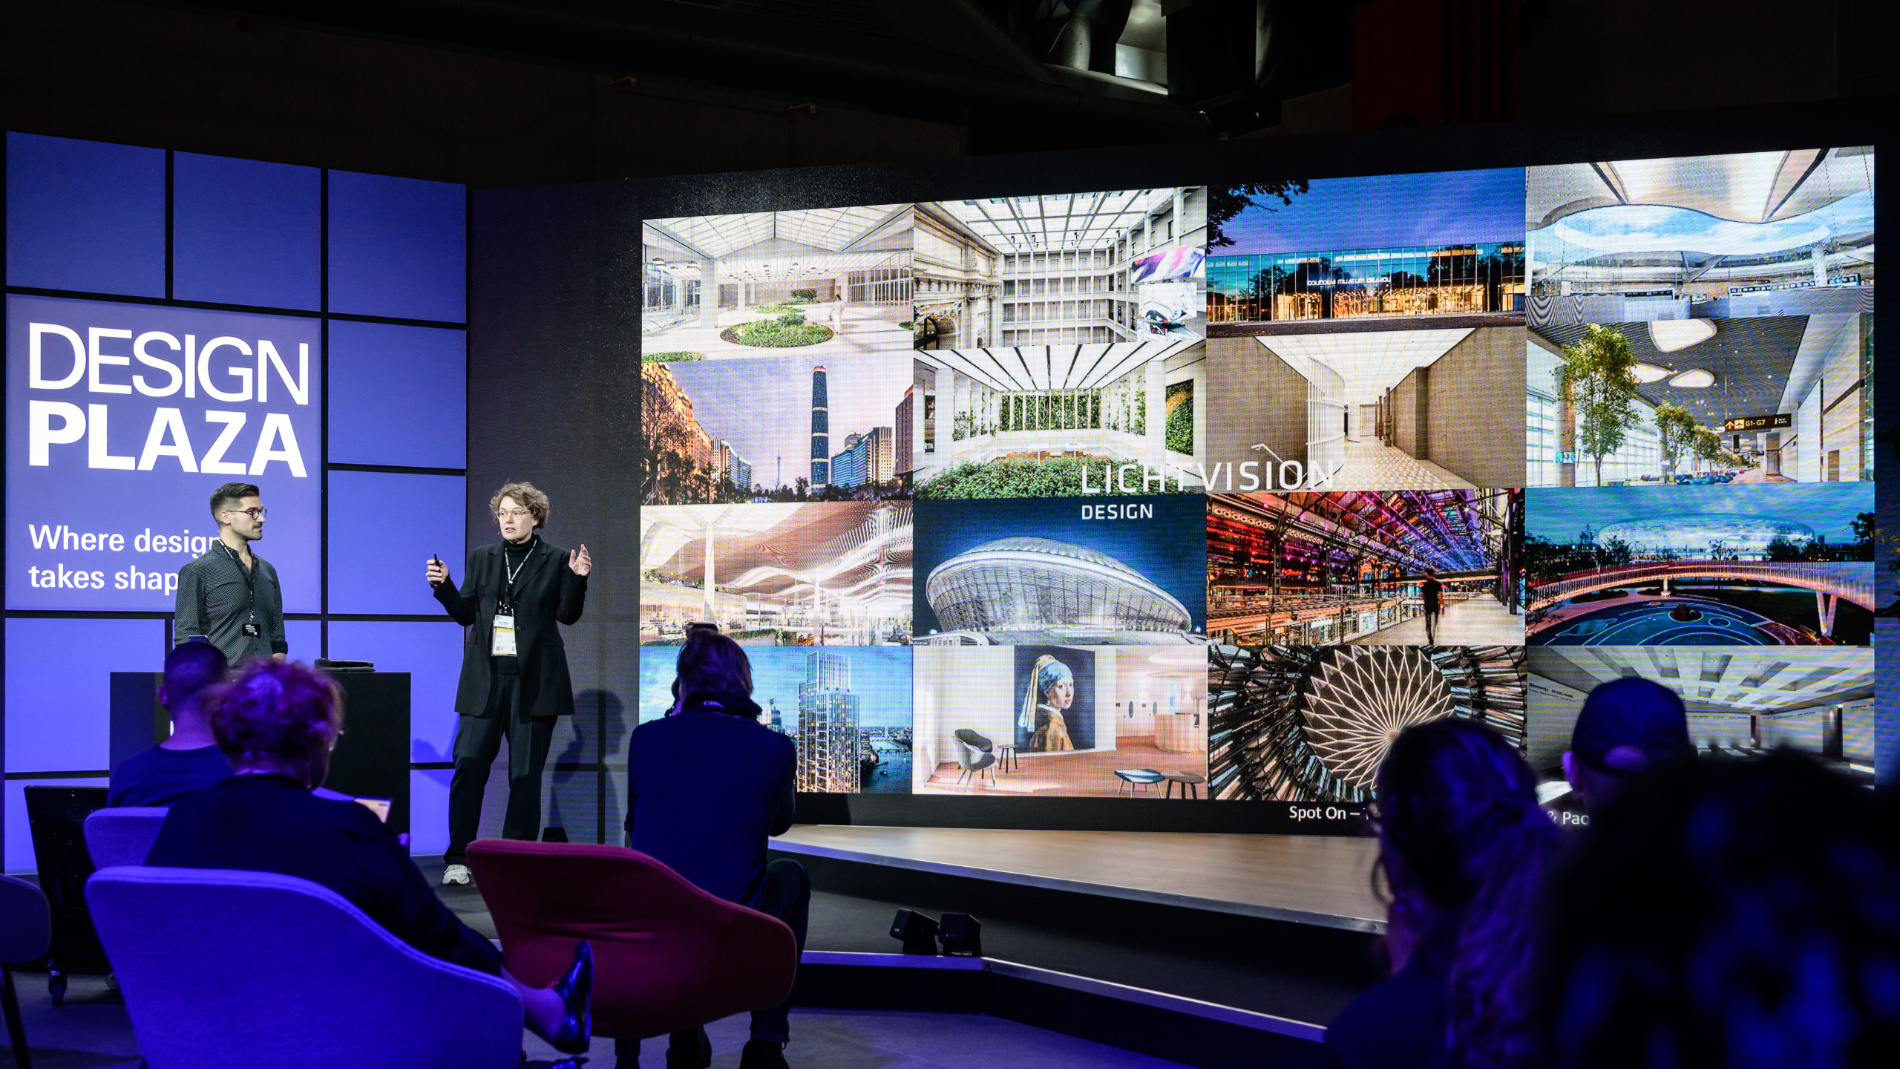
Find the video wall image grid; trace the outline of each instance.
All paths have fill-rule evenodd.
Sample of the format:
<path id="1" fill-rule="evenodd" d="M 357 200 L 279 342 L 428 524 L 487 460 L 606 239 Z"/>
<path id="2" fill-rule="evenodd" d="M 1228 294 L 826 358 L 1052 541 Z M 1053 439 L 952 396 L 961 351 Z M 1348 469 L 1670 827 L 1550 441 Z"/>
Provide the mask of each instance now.
<path id="1" fill-rule="evenodd" d="M 1554 813 L 1566 806 L 1551 753 L 1592 681 L 1644 674 L 1683 692 L 1700 745 L 1742 753 L 1788 741 L 1855 770 L 1870 761 L 1875 581 L 1872 149 L 1843 148 L 1342 178 L 1259 175 L 1225 185 L 1070 192 L 648 220 L 643 233 L 641 640 L 659 659 L 641 715 L 671 700 L 658 683 L 689 621 L 713 621 L 754 651 L 763 722 L 799 739 L 801 790 L 968 796 L 1252 800 L 1360 814 L 1391 738 L 1410 724 L 1459 715 L 1492 725 L 1538 763 Z"/>

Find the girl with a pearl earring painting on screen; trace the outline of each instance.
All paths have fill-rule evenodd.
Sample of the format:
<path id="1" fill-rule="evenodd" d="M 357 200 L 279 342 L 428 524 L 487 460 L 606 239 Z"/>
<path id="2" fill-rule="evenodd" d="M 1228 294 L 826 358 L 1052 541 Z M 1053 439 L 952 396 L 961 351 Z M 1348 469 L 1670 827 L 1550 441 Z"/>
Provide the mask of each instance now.
<path id="1" fill-rule="evenodd" d="M 1044 654 L 1037 659 L 1029 676 L 1018 722 L 1018 735 L 1028 735 L 1027 749 L 1042 752 L 1074 750 L 1064 713 L 1073 705 L 1076 691 L 1074 675 L 1071 669 L 1054 655 Z"/>

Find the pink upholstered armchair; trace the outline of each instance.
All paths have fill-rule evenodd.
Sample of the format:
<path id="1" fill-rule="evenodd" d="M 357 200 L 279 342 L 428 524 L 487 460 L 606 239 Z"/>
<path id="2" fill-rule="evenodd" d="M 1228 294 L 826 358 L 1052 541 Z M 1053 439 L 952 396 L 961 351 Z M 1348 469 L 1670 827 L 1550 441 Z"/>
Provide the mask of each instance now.
<path id="1" fill-rule="evenodd" d="M 686 1030 L 733 1014 L 771 1006 L 783 1000 L 792 986 L 798 956 L 793 934 L 780 920 L 711 896 L 647 855 L 617 846 L 483 839 L 469 845 L 468 862 L 495 923 L 510 971 L 524 983 L 537 986 L 553 982 L 570 961 L 576 939 L 590 940 L 595 962 L 593 1009 L 595 1034 L 629 1041 Z"/>

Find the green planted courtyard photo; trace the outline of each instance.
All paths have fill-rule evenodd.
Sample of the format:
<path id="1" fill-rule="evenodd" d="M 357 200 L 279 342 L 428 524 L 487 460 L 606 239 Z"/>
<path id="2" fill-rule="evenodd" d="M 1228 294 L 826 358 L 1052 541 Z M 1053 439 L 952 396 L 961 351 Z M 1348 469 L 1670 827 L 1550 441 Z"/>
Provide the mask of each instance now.
<path id="1" fill-rule="evenodd" d="M 1005 459 L 957 464 L 919 484 L 914 494 L 921 499 L 991 499 L 1078 496 L 1114 491 L 1109 484 L 1118 468 L 1126 462 L 1100 458 L 1069 456 L 1044 459 Z M 1170 493 L 1197 492 L 1196 488 L 1182 485 L 1175 476 L 1164 473 L 1160 490 L 1142 491 Z"/>
<path id="2" fill-rule="evenodd" d="M 721 339 L 731 343 L 756 347 L 783 348 L 800 347 L 819 344 L 833 337 L 833 331 L 828 327 L 808 322 L 802 313 L 793 311 L 779 315 L 775 318 L 746 322 L 722 331 L 720 335 Z"/>

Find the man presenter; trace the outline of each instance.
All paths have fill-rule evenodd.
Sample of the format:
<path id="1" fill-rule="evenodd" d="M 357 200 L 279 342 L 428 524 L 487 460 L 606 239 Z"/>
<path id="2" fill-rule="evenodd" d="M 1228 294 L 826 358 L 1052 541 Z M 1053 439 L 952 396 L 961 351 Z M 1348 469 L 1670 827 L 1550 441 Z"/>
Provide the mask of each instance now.
<path id="1" fill-rule="evenodd" d="M 442 883 L 467 885 L 472 879 L 465 860 L 467 844 L 476 838 L 488 774 L 505 736 L 509 751 L 509 796 L 503 824 L 504 838 L 534 840 L 539 835 L 541 779 L 556 717 L 574 713 L 572 687 L 559 624 L 572 624 L 581 619 L 591 561 L 585 545 L 570 552 L 546 542 L 535 532 L 547 522 L 549 498 L 529 483 L 511 481 L 489 501 L 502 541 L 471 550 L 465 580 L 458 590 L 443 562 L 433 558 L 427 563 L 427 578 L 448 615 L 468 629 L 455 706 L 461 715 L 455 742 L 449 804 L 450 841 Z"/>
<path id="2" fill-rule="evenodd" d="M 227 483 L 217 488 L 210 497 L 210 509 L 220 531 L 206 552 L 180 569 L 175 605 L 174 640 L 178 645 L 198 638 L 218 648 L 231 666 L 263 656 L 282 661 L 287 653 L 281 589 L 275 567 L 252 551 L 251 544 L 262 538 L 268 511 L 262 506 L 258 486 L 244 483 Z"/>

